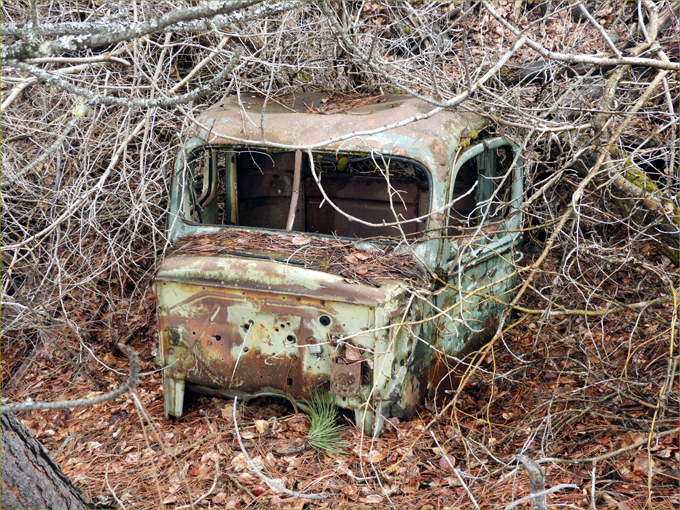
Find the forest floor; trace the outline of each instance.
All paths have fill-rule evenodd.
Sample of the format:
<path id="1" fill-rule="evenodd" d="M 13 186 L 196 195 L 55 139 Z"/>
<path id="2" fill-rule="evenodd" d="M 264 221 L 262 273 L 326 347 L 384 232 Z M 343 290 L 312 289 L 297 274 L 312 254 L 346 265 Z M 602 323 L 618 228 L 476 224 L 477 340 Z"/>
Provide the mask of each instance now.
<path id="1" fill-rule="evenodd" d="M 548 489 L 562 483 L 576 485 L 546 496 L 550 508 L 678 508 L 678 379 L 669 360 L 677 359 L 677 336 L 670 338 L 673 302 L 657 306 L 653 313 L 630 310 L 585 320 L 583 316 L 565 316 L 548 319 L 529 314 L 512 316 L 508 324 L 515 324 L 487 354 L 476 372 L 468 380 L 454 404 L 426 401 L 417 419 L 407 422 L 392 420 L 379 438 L 372 440 L 348 423 L 343 434 L 352 446 L 344 456 L 331 456 L 311 450 L 281 456 L 274 452 L 309 432 L 309 420 L 286 401 L 262 398 L 237 406 L 237 421 L 248 453 L 267 475 L 288 488 L 303 493 L 331 493 L 332 497 L 318 501 L 293 498 L 273 490 L 249 467 L 235 437 L 232 400 L 202 397 L 189 398 L 182 419 L 164 420 L 162 378 L 155 363 L 154 300 L 147 299 L 127 343 L 139 352 L 145 374 L 135 392 L 144 408 L 138 412 L 131 394 L 99 405 L 59 411 L 25 412 L 19 415 L 32 434 L 46 446 L 68 476 L 97 504 L 122 508 L 176 508 L 190 504 L 189 492 L 196 508 L 440 508 L 505 507 L 530 493 L 527 472 L 515 459 L 521 453 L 541 464 Z M 100 394 L 86 377 L 76 372 L 50 344 L 42 346 L 19 382 L 14 379 L 2 396 L 14 402 L 39 395 L 41 400 L 80 398 Z M 106 346 L 92 347 L 100 360 L 121 373 L 116 376 L 71 341 L 86 367 L 103 384 L 102 392 L 118 387 L 126 378 L 128 359 Z M 618 294 L 634 293 L 636 301 L 660 295 L 642 268 L 615 276 Z M 3 389 L 34 348 L 5 340 L 2 351 Z M 652 246 L 639 247 L 647 262 L 668 265 Z M 542 297 L 527 295 L 523 307 L 539 308 Z M 548 259 L 546 269 L 560 261 Z M 531 507 L 527 501 L 517 507 Z"/>

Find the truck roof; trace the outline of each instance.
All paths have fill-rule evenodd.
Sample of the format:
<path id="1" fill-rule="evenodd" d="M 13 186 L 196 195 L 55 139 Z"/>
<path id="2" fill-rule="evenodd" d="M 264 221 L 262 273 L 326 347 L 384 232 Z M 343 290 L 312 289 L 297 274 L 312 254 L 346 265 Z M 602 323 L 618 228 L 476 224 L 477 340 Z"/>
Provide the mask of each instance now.
<path id="1" fill-rule="evenodd" d="M 479 115 L 459 110 L 442 110 L 429 117 L 386 130 L 382 128 L 431 112 L 435 106 L 411 96 L 401 95 L 360 96 L 356 95 L 334 95 L 323 93 L 301 93 L 278 98 L 269 98 L 263 112 L 264 97 L 253 94 L 242 94 L 238 96 L 229 96 L 203 113 L 197 120 L 200 125 L 194 125 L 188 134 L 198 137 L 203 143 L 236 145 L 285 146 L 302 149 L 306 148 L 365 152 L 374 150 L 383 154 L 413 158 L 435 168 L 441 165 L 448 168 L 464 131 L 482 130 L 486 124 L 485 119 Z M 327 145 L 323 142 L 341 137 Z"/>

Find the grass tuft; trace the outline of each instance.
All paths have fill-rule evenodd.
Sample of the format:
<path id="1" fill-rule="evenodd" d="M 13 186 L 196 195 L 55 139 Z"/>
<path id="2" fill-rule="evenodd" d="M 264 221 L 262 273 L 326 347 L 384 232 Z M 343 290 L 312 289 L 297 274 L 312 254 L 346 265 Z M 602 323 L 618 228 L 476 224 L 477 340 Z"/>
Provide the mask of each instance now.
<path id="1" fill-rule="evenodd" d="M 344 426 L 338 422 L 338 413 L 337 408 L 333 402 L 331 394 L 327 392 L 315 392 L 311 400 L 306 402 L 308 407 L 308 412 L 311 424 L 307 439 L 310 445 L 318 451 L 322 451 L 330 454 L 343 455 L 347 453 L 346 450 L 349 446 L 348 442 L 342 438 L 342 433 Z"/>

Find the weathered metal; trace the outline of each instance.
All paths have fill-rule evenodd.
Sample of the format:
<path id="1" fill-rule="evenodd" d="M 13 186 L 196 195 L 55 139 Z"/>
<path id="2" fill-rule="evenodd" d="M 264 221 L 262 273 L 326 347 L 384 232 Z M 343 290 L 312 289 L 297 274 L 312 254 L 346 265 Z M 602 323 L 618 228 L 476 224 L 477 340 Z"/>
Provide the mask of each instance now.
<path id="1" fill-rule="evenodd" d="M 378 434 L 386 417 L 412 417 L 426 392 L 455 384 L 451 370 L 456 361 L 488 340 L 496 328 L 500 311 L 512 294 L 515 280 L 513 261 L 518 238 L 523 169 L 511 141 L 484 132 L 488 122 L 472 114 L 447 111 L 388 130 L 378 129 L 429 112 L 431 105 L 406 96 L 388 96 L 361 106 L 333 103 L 333 99 L 317 93 L 266 104 L 258 97 L 231 98 L 201 114 L 176 162 L 170 204 L 169 237 L 185 247 L 172 252 L 162 264 L 156 278 L 159 324 L 159 362 L 164 368 L 166 415 L 181 416 L 185 386 L 200 392 L 247 398 L 262 395 L 277 395 L 298 400 L 309 399 L 318 388 L 330 388 L 337 405 L 354 411 L 359 428 Z M 373 271 L 378 260 L 391 252 L 412 258 L 414 278 L 405 278 L 406 272 Z"/>

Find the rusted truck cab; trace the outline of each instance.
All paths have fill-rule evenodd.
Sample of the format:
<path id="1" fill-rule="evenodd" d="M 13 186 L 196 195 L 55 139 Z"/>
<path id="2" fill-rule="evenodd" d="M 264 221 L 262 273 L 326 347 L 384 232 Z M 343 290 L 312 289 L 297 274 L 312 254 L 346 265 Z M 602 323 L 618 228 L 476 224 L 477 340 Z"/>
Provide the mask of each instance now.
<path id="1" fill-rule="evenodd" d="M 174 166 L 167 231 L 173 246 L 157 272 L 159 363 L 164 369 L 166 416 L 182 416 L 185 391 L 244 398 L 276 394 L 302 403 L 319 390 L 329 390 L 339 407 L 354 411 L 357 426 L 368 433 L 380 433 L 387 417 L 411 418 L 427 392 L 446 387 L 454 363 L 487 341 L 495 332 L 502 309 L 512 296 L 516 278 L 513 264 L 521 230 L 522 164 L 511 140 L 496 136 L 486 119 L 468 112 L 443 110 L 431 115 L 433 106 L 408 96 L 334 97 L 318 93 L 267 101 L 252 95 L 231 96 L 198 117 Z"/>

